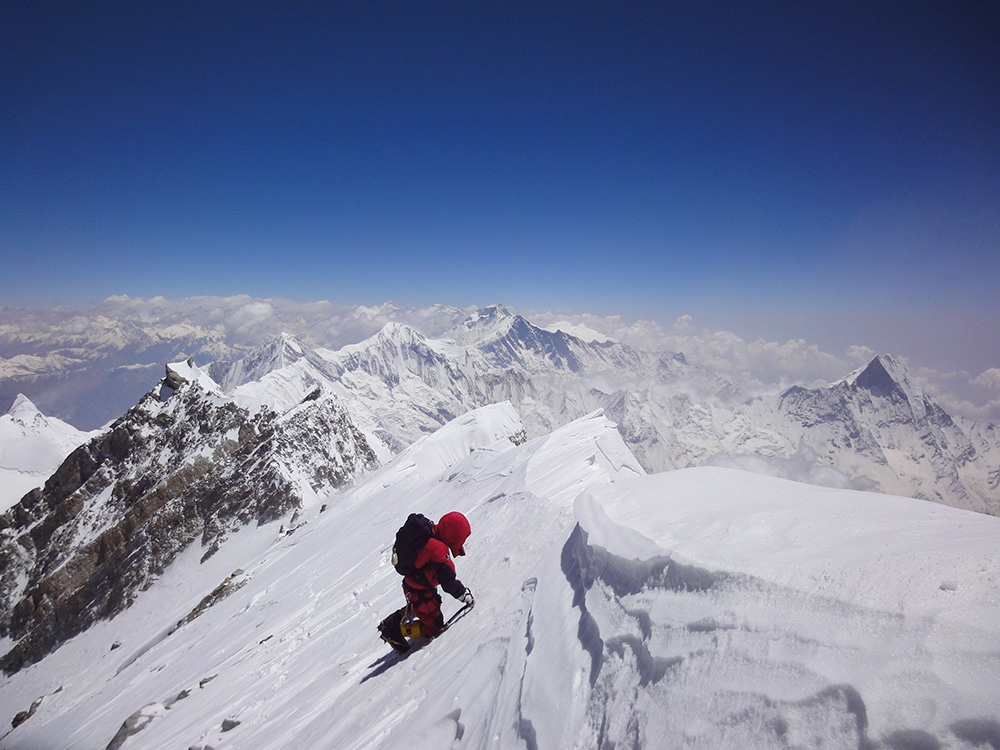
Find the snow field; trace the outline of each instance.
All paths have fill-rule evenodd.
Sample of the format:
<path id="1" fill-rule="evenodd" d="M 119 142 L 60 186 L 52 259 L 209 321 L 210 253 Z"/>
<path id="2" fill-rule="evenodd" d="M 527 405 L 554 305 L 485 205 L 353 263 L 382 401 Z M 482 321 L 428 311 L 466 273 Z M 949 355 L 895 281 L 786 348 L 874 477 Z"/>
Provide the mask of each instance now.
<path id="1" fill-rule="evenodd" d="M 515 446 L 523 427 L 508 404 L 468 414 L 422 440 L 354 488 L 306 514 L 307 523 L 292 530 L 273 525 L 241 530 L 204 563 L 189 549 L 131 609 L 68 642 L 49 657 L 0 683 L 0 723 L 41 699 L 33 716 L 0 740 L 3 750 L 102 748 L 120 739 L 120 748 L 527 748 L 678 747 L 701 748 L 971 748 L 1000 736 L 1000 592 L 997 562 L 1000 519 L 905 499 L 820 488 L 724 469 L 693 469 L 645 477 L 609 420 L 595 413 L 543 437 Z M 375 624 L 404 602 L 388 553 L 396 529 L 411 510 L 436 518 L 452 509 L 468 514 L 473 531 L 456 569 L 478 603 L 444 635 L 400 658 L 376 637 Z M 241 587 L 176 630 L 203 597 L 236 571 Z M 445 594 L 446 617 L 460 605 Z"/>

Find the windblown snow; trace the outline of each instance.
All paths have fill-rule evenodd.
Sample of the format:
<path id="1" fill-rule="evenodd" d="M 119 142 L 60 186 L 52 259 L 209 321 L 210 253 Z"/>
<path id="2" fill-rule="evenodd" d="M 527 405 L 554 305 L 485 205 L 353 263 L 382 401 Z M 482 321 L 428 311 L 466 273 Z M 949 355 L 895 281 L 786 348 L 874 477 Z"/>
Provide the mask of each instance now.
<path id="1" fill-rule="evenodd" d="M 281 522 L 243 529 L 204 562 L 192 547 L 127 611 L 90 629 L 0 684 L 0 722 L 11 729 L 0 741 L 5 750 L 123 748 L 543 748 L 1000 748 L 1000 519 L 912 499 L 817 487 L 724 468 L 702 468 L 647 475 L 600 410 L 531 441 L 509 402 L 473 411 L 421 439 L 349 491 L 331 497 L 295 529 Z M 456 568 L 478 604 L 440 637 L 400 658 L 378 639 L 375 625 L 402 602 L 399 578 L 388 561 L 393 534 L 411 510 L 437 517 L 453 509 L 468 515 L 474 531 Z M 459 607 L 446 597 L 445 616 Z"/>

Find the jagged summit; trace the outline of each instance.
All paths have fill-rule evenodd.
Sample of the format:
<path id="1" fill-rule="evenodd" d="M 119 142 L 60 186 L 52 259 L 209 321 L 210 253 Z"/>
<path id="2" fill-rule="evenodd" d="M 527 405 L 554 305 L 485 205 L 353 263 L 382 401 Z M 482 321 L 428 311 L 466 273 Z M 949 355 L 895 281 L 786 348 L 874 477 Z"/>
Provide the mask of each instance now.
<path id="1" fill-rule="evenodd" d="M 502 304 L 494 304 L 480 309 L 466 321 L 465 325 L 470 328 L 477 325 L 493 325 L 500 321 L 507 320 L 521 316 L 516 316 L 512 313 Z"/>
<path id="2" fill-rule="evenodd" d="M 459 324 L 446 333 L 446 337 L 466 346 L 472 346 L 481 341 L 503 335 L 507 332 L 516 319 L 521 318 L 511 313 L 503 304 L 497 304 L 479 309 Z"/>
<path id="3" fill-rule="evenodd" d="M 552 331 L 537 327 L 521 316 L 510 312 L 505 306 L 499 304 L 481 309 L 449 333 L 448 337 L 460 344 L 477 351 L 485 357 L 490 366 L 502 368 L 521 367 L 530 372 L 538 373 L 550 369 L 580 372 L 583 368 L 576 352 L 577 348 L 587 348 L 589 344 L 560 330 Z"/>
<path id="4" fill-rule="evenodd" d="M 161 386 L 160 395 L 161 400 L 168 398 L 185 383 L 190 382 L 196 382 L 201 388 L 210 393 L 221 394 L 220 388 L 207 372 L 197 366 L 193 357 L 183 362 L 168 363 L 165 368 L 165 376 Z"/>

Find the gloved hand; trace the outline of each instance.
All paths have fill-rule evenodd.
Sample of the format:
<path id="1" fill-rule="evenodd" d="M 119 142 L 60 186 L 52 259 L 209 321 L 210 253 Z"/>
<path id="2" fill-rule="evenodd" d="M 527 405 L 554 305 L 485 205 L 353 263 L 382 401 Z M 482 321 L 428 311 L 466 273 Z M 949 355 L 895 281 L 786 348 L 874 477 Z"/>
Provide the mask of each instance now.
<path id="1" fill-rule="evenodd" d="M 466 588 L 463 594 L 459 599 L 462 603 L 470 607 L 474 607 L 475 601 L 470 589 Z"/>

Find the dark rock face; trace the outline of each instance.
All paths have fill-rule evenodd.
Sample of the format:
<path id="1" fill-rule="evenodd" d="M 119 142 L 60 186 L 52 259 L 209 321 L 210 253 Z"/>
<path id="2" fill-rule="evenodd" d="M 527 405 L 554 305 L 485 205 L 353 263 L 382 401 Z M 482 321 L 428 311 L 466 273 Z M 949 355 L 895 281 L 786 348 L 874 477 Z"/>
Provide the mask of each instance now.
<path id="1" fill-rule="evenodd" d="M 9 674 L 41 658 L 63 641 L 84 630 L 97 619 L 110 617 L 126 608 L 187 546 L 198 541 L 210 556 L 232 530 L 249 523 L 268 523 L 301 507 L 305 492 L 325 493 L 347 485 L 378 464 L 374 452 L 333 394 L 317 391 L 283 416 L 266 409 L 253 413 L 190 382 L 170 382 L 165 402 L 151 392 L 100 436 L 73 452 L 40 490 L 33 491 L 0 518 L 0 634 L 17 642 L 0 660 L 0 666 Z M 309 487 L 300 487 L 292 477 L 308 476 Z"/>

